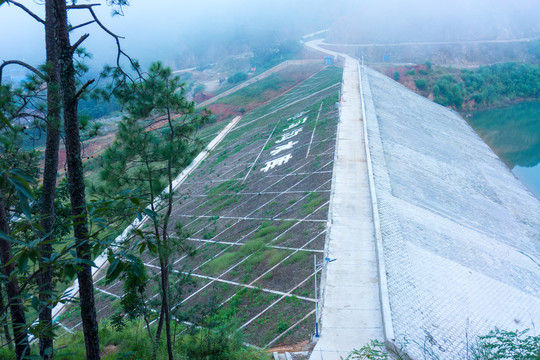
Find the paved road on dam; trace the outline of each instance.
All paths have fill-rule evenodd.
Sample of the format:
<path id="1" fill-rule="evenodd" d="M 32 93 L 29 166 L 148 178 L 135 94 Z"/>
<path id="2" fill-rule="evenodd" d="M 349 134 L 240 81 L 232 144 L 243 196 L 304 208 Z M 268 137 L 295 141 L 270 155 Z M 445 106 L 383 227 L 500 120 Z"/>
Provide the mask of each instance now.
<path id="1" fill-rule="evenodd" d="M 320 339 L 317 343 L 310 359 L 329 360 L 344 358 L 354 349 L 360 347 L 371 339 L 383 340 L 383 328 L 379 292 L 376 244 L 367 169 L 358 68 L 358 62 L 350 57 L 345 57 L 340 115 L 340 122 L 338 126 L 336 152 L 332 185 L 332 198 L 329 217 L 330 224 L 327 242 L 327 257 L 334 261 L 326 263 L 325 280 L 322 285 L 324 298 L 321 315 L 322 326 Z"/>

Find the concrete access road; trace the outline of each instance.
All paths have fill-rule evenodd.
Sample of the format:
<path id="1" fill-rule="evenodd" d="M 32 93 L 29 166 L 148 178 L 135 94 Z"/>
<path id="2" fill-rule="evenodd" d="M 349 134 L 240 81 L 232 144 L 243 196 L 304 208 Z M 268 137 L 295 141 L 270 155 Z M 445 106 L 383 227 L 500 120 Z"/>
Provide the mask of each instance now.
<path id="1" fill-rule="evenodd" d="M 379 294 L 379 281 L 375 233 L 367 169 L 360 87 L 359 82 L 358 61 L 345 55 L 345 60 L 343 77 L 342 96 L 340 107 L 340 122 L 338 126 L 336 152 L 334 163 L 326 254 L 328 258 L 337 260 L 324 263 L 323 279 L 322 283 L 321 330 L 320 337 L 310 358 L 312 360 L 336 360 L 347 357 L 352 350 L 359 348 L 373 339 L 383 340 L 383 326 Z M 319 39 L 306 45 L 334 56 L 340 55 L 318 47 Z"/>

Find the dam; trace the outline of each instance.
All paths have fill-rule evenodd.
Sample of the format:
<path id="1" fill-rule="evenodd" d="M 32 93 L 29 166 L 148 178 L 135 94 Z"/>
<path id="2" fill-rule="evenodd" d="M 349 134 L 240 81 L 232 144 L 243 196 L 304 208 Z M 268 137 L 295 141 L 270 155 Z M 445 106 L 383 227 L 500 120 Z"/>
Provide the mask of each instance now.
<path id="1" fill-rule="evenodd" d="M 534 328 L 540 321 L 540 203 L 458 114 L 416 94 L 378 73 L 364 67 L 363 84 L 367 127 L 379 213 L 392 322 L 396 342 L 415 339 L 409 345 L 409 354 L 421 357 L 425 341 L 440 358 L 454 358 L 463 354 L 467 343 L 497 327 L 508 330 Z"/>
<path id="2" fill-rule="evenodd" d="M 405 353 L 413 359 L 434 358 L 449 359 L 463 358 L 467 352 L 467 346 L 496 328 L 512 331 L 532 329 L 531 335 L 538 334 L 535 328 L 540 322 L 540 203 L 483 141 L 458 113 L 432 102 L 379 73 L 359 64 L 354 60 L 358 67 L 362 112 L 357 120 L 364 128 L 364 139 L 357 140 L 365 144 L 368 184 L 359 178 L 356 187 L 370 187 L 372 217 L 357 222 L 374 222 L 373 238 L 358 235 L 354 241 L 376 243 L 379 292 L 378 317 L 370 316 L 371 327 L 384 330 L 384 336 L 369 335 L 353 340 L 358 343 L 337 347 L 333 311 L 325 311 L 327 298 L 333 299 L 334 285 L 326 283 L 321 316 L 321 337 L 310 359 L 338 359 L 354 348 L 358 349 L 374 338 L 386 342 L 389 349 Z M 347 305 L 359 313 L 366 309 L 361 297 Z M 351 272 L 347 281 L 365 282 L 362 274 Z M 315 40 L 310 46 L 336 56 L 343 55 L 320 48 Z M 340 186 L 339 172 L 335 169 L 333 186 Z M 345 56 L 345 75 L 352 58 Z M 343 330 L 342 339 L 355 337 Z M 328 266 L 327 279 L 332 278 L 332 267 Z M 342 106 L 341 122 L 346 121 L 342 111 L 349 111 Z M 349 243 L 351 239 L 329 239 Z M 338 130 L 337 150 L 341 146 Z M 329 331 L 325 327 L 325 322 L 332 324 Z"/>
<path id="3" fill-rule="evenodd" d="M 386 343 L 391 350 L 404 352 L 414 359 L 434 358 L 447 359 L 463 358 L 469 344 L 494 329 L 517 330 L 531 329 L 531 336 L 540 320 L 540 203 L 457 113 L 431 102 L 347 56 L 329 52 L 344 59 L 344 69 L 332 66 L 319 68 L 287 92 L 232 121 L 214 124 L 200 132 L 207 149 L 174 181 L 177 188 L 171 220 L 190 233 L 185 243 L 197 252 L 192 256 L 179 252 L 171 260 L 174 275 L 189 275 L 192 281 L 173 303 L 179 313 L 198 314 L 200 306 L 219 305 L 218 314 L 231 316 L 249 344 L 286 357 L 288 351 L 297 359 L 338 360 L 375 339 Z M 108 284 L 104 276 L 108 265 L 106 257 L 96 259 L 95 289 L 98 294 L 98 316 L 104 320 L 113 313 L 124 293 L 121 279 Z M 69 332 L 79 330 L 81 323 L 73 304 L 55 312 L 58 324 Z M 144 252 L 141 259 L 151 274 L 158 272 L 155 254 Z M 160 294 L 156 283 L 149 282 L 151 300 Z M 194 325 L 204 317 L 187 318 Z M 147 218 L 132 224 L 142 228 Z"/>

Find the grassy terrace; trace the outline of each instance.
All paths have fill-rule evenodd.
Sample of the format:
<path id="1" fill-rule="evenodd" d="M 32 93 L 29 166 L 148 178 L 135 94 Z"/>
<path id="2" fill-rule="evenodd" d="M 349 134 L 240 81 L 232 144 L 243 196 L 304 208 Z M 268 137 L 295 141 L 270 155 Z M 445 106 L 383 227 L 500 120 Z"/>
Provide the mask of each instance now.
<path id="1" fill-rule="evenodd" d="M 173 295 L 176 316 L 182 316 L 194 323 L 199 323 L 201 314 L 212 308 L 214 316 L 233 322 L 234 327 L 243 331 L 247 342 L 260 347 L 291 345 L 307 340 L 314 331 L 314 312 L 315 308 L 313 256 L 322 261 L 326 230 L 326 222 L 329 203 L 338 112 L 336 104 L 341 78 L 341 69 L 328 66 L 285 94 L 246 114 L 235 128 L 179 188 L 172 217 L 173 223 L 181 223 L 190 234 L 188 244 L 197 251 L 194 256 L 177 255 L 174 261 L 174 273 L 188 272 L 192 283 Z M 100 307 L 98 315 L 102 318 L 112 315 L 119 307 L 118 297 L 122 295 L 122 283 L 106 284 L 99 280 L 96 285 Z M 76 311 L 68 311 L 60 320 L 63 325 L 76 330 L 80 325 Z M 200 136 L 208 143 L 225 125 L 225 121 L 203 129 Z M 143 253 L 144 260 L 150 273 L 156 273 L 156 259 Z M 157 293 L 157 278 L 148 284 L 148 298 Z M 238 102 L 238 94 L 233 95 L 233 101 Z"/>

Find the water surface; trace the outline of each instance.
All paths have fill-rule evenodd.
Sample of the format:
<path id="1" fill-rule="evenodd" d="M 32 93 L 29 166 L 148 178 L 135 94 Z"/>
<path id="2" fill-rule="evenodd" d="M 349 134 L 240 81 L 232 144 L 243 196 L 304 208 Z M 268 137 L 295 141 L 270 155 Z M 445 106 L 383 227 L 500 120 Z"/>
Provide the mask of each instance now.
<path id="1" fill-rule="evenodd" d="M 515 104 L 501 108 L 472 113 L 468 120 L 471 125 L 494 151 L 509 167 L 512 171 L 531 191 L 540 200 L 540 101 Z"/>

